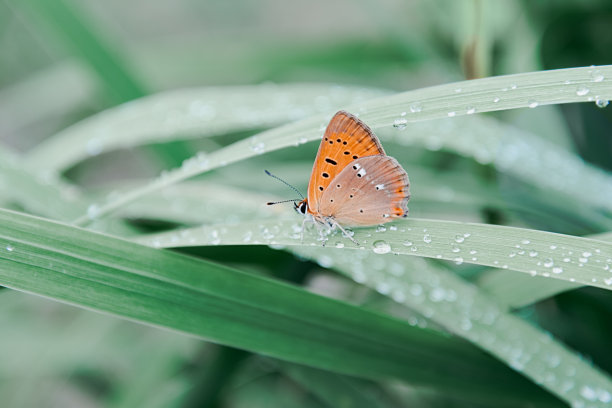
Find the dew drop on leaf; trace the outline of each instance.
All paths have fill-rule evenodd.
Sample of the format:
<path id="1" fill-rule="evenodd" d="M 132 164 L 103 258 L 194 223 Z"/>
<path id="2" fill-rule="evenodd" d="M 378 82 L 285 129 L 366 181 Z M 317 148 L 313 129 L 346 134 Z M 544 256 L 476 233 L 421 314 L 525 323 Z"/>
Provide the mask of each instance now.
<path id="1" fill-rule="evenodd" d="M 382 240 L 378 240 L 373 243 L 373 252 L 377 254 L 385 254 L 390 252 L 391 251 L 391 247 L 390 246 L 386 241 Z"/>

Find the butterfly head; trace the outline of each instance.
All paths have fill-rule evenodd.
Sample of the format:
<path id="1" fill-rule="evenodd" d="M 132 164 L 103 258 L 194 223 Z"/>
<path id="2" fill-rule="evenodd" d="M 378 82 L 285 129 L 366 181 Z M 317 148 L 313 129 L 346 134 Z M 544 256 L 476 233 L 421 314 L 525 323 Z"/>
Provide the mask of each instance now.
<path id="1" fill-rule="evenodd" d="M 306 215 L 308 212 L 308 203 L 306 198 L 301 201 L 294 204 L 295 206 L 295 210 L 299 213 L 303 215 Z"/>

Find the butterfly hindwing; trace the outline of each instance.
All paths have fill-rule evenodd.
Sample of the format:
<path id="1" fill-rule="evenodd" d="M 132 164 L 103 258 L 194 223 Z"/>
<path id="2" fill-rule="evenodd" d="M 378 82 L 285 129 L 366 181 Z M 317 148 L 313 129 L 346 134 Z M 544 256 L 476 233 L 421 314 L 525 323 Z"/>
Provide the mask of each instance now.
<path id="1" fill-rule="evenodd" d="M 320 198 L 319 211 L 322 216 L 331 217 L 337 222 L 342 225 L 354 226 L 379 224 L 388 222 L 395 218 L 406 216 L 408 211 L 407 204 L 410 197 L 408 176 L 405 171 L 394 158 L 382 155 L 359 158 L 343 169 L 331 182 Z"/>
<path id="2" fill-rule="evenodd" d="M 308 201 L 310 212 L 318 213 L 321 198 L 331 182 L 338 175 L 352 162 L 363 157 L 377 155 L 385 155 L 384 151 L 378 139 L 368 126 L 354 116 L 344 111 L 338 111 L 331 120 L 322 139 L 313 167 L 308 187 Z"/>

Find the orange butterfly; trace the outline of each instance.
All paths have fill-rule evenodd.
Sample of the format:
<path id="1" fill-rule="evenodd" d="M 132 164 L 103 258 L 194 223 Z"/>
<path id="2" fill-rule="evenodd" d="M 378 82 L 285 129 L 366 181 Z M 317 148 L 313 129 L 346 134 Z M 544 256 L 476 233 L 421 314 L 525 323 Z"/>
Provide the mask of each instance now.
<path id="1" fill-rule="evenodd" d="M 385 223 L 408 214 L 407 204 L 410 197 L 408 175 L 396 159 L 386 155 L 378 139 L 371 129 L 355 116 L 344 111 L 339 111 L 334 116 L 327 127 L 316 157 L 308 186 L 307 198 L 295 204 L 296 210 L 319 224 L 327 225 L 332 228 L 338 227 L 348 236 L 342 226 L 367 226 Z"/>

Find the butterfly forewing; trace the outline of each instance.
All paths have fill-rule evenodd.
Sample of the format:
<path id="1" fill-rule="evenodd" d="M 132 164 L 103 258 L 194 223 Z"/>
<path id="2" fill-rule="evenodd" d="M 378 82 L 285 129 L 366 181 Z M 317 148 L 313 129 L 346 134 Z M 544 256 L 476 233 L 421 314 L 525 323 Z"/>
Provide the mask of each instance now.
<path id="1" fill-rule="evenodd" d="M 351 162 L 362 157 L 385 154 L 379 141 L 370 128 L 354 116 L 344 111 L 338 111 L 330 121 L 320 145 L 314 164 L 308 187 L 308 202 L 310 212 L 317 214 L 320 208 L 320 199 L 330 184 Z"/>
<path id="2" fill-rule="evenodd" d="M 320 198 L 319 213 L 325 217 L 331 217 L 340 224 L 354 226 L 379 224 L 388 222 L 395 218 L 407 216 L 407 204 L 410 197 L 408 176 L 404 170 L 394 158 L 382 155 L 377 155 L 360 158 L 355 160 L 342 170 L 331 182 Z"/>

